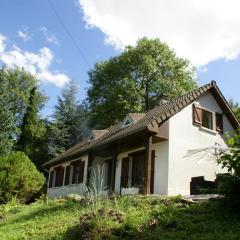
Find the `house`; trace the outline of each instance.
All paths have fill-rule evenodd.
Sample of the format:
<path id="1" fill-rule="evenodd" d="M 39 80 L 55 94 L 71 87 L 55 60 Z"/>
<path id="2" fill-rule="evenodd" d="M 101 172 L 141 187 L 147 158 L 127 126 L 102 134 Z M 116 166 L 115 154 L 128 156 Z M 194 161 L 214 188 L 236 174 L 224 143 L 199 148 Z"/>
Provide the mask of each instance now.
<path id="1" fill-rule="evenodd" d="M 49 197 L 65 196 L 70 193 L 76 193 L 81 194 L 86 184 L 90 184 L 101 176 L 101 180 L 106 190 L 122 194 L 136 193 L 174 195 L 178 194 L 187 195 L 193 193 L 191 184 L 198 178 L 208 181 L 215 181 L 216 173 L 227 172 L 218 165 L 214 153 L 209 152 L 212 146 L 219 146 L 226 147 L 225 132 L 231 134 L 239 128 L 239 123 L 217 85 L 213 80 L 212 82 L 184 95 L 179 97 L 172 101 L 161 101 L 160 105 L 151 110 L 145 114 L 129 113 L 122 122 L 103 130 L 93 130 L 88 139 L 72 147 L 62 154 L 44 164 L 44 168 L 49 169 L 48 192 Z M 96 169 L 101 165 L 101 173 Z"/>

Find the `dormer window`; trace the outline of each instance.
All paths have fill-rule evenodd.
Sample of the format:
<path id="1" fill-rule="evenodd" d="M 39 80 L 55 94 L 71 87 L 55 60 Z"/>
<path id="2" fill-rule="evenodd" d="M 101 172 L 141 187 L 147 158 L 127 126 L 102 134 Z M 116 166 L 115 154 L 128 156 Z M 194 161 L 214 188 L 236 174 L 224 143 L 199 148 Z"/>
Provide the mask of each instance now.
<path id="1" fill-rule="evenodd" d="M 94 136 L 92 135 L 91 135 L 88 140 L 89 143 L 91 141 L 94 140 Z"/>
<path id="2" fill-rule="evenodd" d="M 124 121 L 123 124 L 124 125 L 121 127 L 126 127 L 132 124 L 133 123 L 132 119 L 129 118 L 131 117 L 127 116 Z"/>
<path id="3" fill-rule="evenodd" d="M 128 126 L 129 125 L 132 123 L 128 118 L 127 120 L 124 125 L 124 126 Z"/>

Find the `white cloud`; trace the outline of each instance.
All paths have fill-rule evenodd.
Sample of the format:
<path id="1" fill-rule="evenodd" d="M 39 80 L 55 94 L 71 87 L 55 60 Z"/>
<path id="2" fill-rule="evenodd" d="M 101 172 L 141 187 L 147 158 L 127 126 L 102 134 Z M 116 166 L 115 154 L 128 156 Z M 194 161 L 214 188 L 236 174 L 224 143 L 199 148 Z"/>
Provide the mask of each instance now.
<path id="1" fill-rule="evenodd" d="M 6 49 L 5 41 L 7 40 L 6 36 L 0 35 L 0 60 L 9 67 L 13 67 L 17 66 L 20 67 L 24 67 L 28 71 L 34 75 L 42 82 L 50 82 L 60 87 L 64 86 L 70 79 L 66 74 L 60 73 L 56 71 L 50 71 L 49 68 L 54 58 L 53 54 L 49 48 L 45 47 L 42 48 L 36 53 L 21 50 L 21 49 L 14 45 L 13 45 L 8 49 Z"/>
<path id="2" fill-rule="evenodd" d="M 0 34 L 0 55 L 3 51 L 4 53 L 5 47 L 5 43 L 4 42 L 6 39 L 6 37 Z"/>
<path id="3" fill-rule="evenodd" d="M 60 45 L 58 40 L 56 36 L 54 34 L 50 33 L 48 29 L 45 27 L 41 27 L 40 30 L 43 34 L 45 38 L 46 41 L 54 44 L 59 46 Z"/>
<path id="4" fill-rule="evenodd" d="M 18 31 L 17 36 L 23 40 L 25 42 L 29 41 L 31 38 L 29 35 L 29 34 L 26 28 L 25 27 L 22 31 L 20 30 Z"/>
<path id="5" fill-rule="evenodd" d="M 98 27 L 106 36 L 105 42 L 114 45 L 118 50 L 129 44 L 135 44 L 137 39 L 146 36 L 150 38 L 160 38 L 160 40 L 168 43 L 171 47 L 175 49 L 178 55 L 189 59 L 197 66 L 203 66 L 214 60 L 223 59 L 230 60 L 238 58 L 240 54 L 240 16 L 239 12 L 240 6 L 240 1 L 236 0 L 211 0 L 207 1 L 199 0 L 120 0 L 78 0 L 88 27 Z"/>

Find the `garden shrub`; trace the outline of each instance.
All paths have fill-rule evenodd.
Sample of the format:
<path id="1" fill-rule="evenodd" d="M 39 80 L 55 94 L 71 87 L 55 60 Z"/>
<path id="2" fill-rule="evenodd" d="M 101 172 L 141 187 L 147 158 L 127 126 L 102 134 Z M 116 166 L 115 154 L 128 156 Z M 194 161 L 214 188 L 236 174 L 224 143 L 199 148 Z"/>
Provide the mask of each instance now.
<path id="1" fill-rule="evenodd" d="M 240 212 L 240 137 L 239 133 L 235 133 L 231 138 L 227 136 L 228 143 L 228 147 L 229 147 L 228 151 L 222 151 L 218 160 L 218 163 L 222 165 L 223 168 L 227 168 L 229 173 L 227 174 L 219 174 L 217 177 L 217 188 L 219 193 L 225 196 L 226 200 L 227 206 L 235 210 L 239 210 Z"/>
<path id="2" fill-rule="evenodd" d="M 235 197 L 239 196 L 240 199 L 240 179 L 235 176 L 236 175 L 228 174 L 218 174 L 217 179 L 217 187 L 218 193 L 219 193 L 228 197 L 234 196 Z"/>
<path id="3" fill-rule="evenodd" d="M 42 187 L 45 181 L 43 174 L 38 171 L 36 167 L 28 157 L 22 152 L 13 152 L 0 158 L 0 202 L 5 203 L 9 201 L 13 198 L 17 198 L 21 202 L 28 202 L 31 198 L 35 196 Z"/>

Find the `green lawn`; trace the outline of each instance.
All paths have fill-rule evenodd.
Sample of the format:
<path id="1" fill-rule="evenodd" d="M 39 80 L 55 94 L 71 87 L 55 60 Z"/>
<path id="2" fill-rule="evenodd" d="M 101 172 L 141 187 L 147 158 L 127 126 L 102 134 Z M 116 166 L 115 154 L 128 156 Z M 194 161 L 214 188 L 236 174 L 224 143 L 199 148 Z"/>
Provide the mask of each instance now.
<path id="1" fill-rule="evenodd" d="M 176 240 L 219 240 L 224 239 L 229 240 L 236 239 L 240 239 L 240 214 L 227 211 L 223 204 L 218 201 L 211 201 L 203 204 L 189 203 L 178 197 L 174 198 L 144 197 L 117 197 L 90 205 L 84 200 L 78 201 L 62 199 L 58 200 L 39 201 L 31 205 L 5 206 L 0 208 L 0 240 L 15 239 L 67 239 L 71 240 L 78 239 L 159 239 L 164 240 L 169 239 Z"/>

